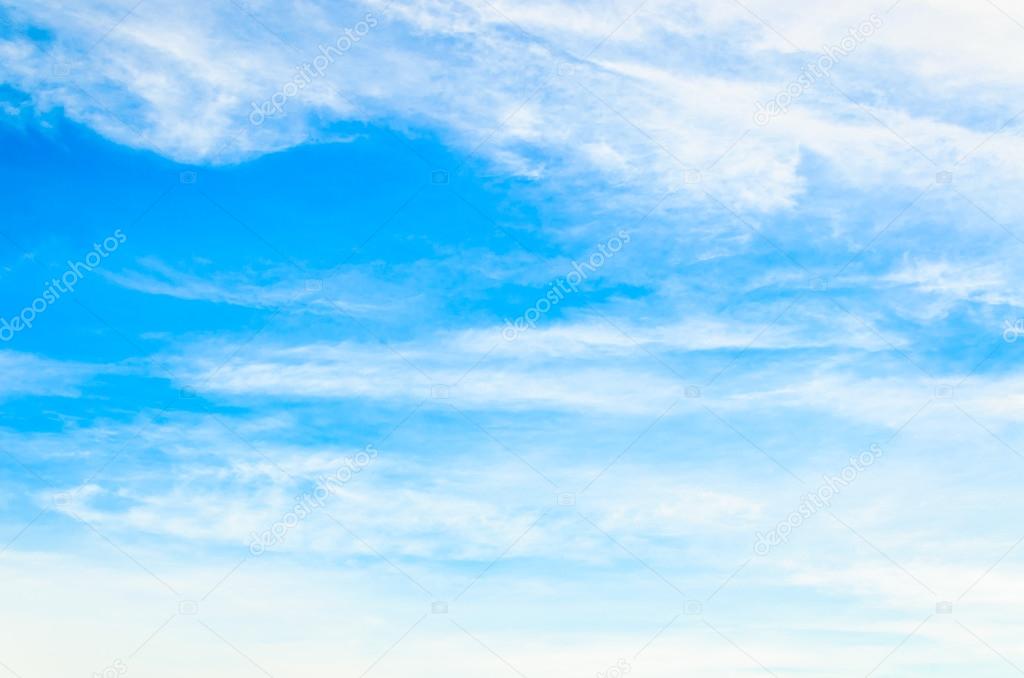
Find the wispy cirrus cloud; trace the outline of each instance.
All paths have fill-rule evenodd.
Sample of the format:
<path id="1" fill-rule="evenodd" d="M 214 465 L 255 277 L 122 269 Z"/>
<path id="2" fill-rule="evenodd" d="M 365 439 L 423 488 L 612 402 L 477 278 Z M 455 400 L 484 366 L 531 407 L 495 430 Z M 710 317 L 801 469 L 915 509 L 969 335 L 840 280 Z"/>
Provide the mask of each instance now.
<path id="1" fill-rule="evenodd" d="M 1005 110 L 1005 119 L 977 125 L 900 96 L 881 99 L 861 90 L 881 76 L 938 94 L 928 80 L 965 84 L 973 71 L 998 67 L 1002 84 L 1024 78 L 1004 55 L 1017 49 L 1016 26 L 992 7 L 955 8 L 937 0 L 922 7 L 875 8 L 885 25 L 841 65 L 833 86 L 825 82 L 801 99 L 788 114 L 761 131 L 751 123 L 752 107 L 792 76 L 795 66 L 844 36 L 873 12 L 855 4 L 800 11 L 754 1 L 750 12 L 735 4 L 609 3 L 583 21 L 551 20 L 550 7 L 461 4 L 373 3 L 341 10 L 313 4 L 300 11 L 264 3 L 168 9 L 149 1 L 109 29 L 119 15 L 114 7 L 92 4 L 62 15 L 41 5 L 12 12 L 13 19 L 47 27 L 55 38 L 46 45 L 8 38 L 5 79 L 31 94 L 43 109 L 58 105 L 121 142 L 162 151 L 177 158 L 224 160 L 277 150 L 302 142 L 323 120 L 414 122 L 440 127 L 457 145 L 480 152 L 501 167 L 529 176 L 569 176 L 597 172 L 610 183 L 625 181 L 654 194 L 676 188 L 687 202 L 704 202 L 706 189 L 751 212 L 792 208 L 806 189 L 801 166 L 808 154 L 825 159 L 832 172 L 865 191 L 891 184 L 918 187 L 969 154 L 963 177 L 984 191 L 984 176 L 1015 171 L 1011 159 L 1019 139 L 1001 124 L 1015 112 L 1001 85 L 991 87 L 991 106 Z M 294 77 L 294 70 L 368 12 L 380 20 L 368 34 L 338 58 L 340 63 L 297 95 L 286 116 L 255 128 L 247 122 L 251 101 L 261 101 Z M 992 44 L 971 46 L 956 63 L 931 59 L 931 34 L 954 35 L 966 25 L 986 26 Z M 701 56 L 699 41 L 713 38 L 732 50 L 724 65 Z M 455 41 L 465 54 L 516 55 L 516 59 L 453 58 L 439 46 Z M 666 56 L 665 45 L 676 45 L 692 57 L 685 68 Z M 395 74 L 385 82 L 370 75 L 384 68 Z M 433 104 L 439 93 L 447 102 L 442 109 Z M 563 17 L 581 13 L 566 7 Z"/>
<path id="2" fill-rule="evenodd" d="M 115 365 L 94 365 L 69 361 L 54 360 L 34 354 L 4 349 L 0 354 L 0 364 L 4 377 L 0 382 L 0 399 L 21 396 L 43 396 L 76 397 L 81 395 L 83 386 L 97 375 L 120 372 L 124 370 Z"/>
<path id="3" fill-rule="evenodd" d="M 103 273 L 104 277 L 122 287 L 147 294 L 166 296 L 180 299 L 263 309 L 285 309 L 324 314 L 336 313 L 364 315 L 378 315 L 397 312 L 398 307 L 386 290 L 388 283 L 364 279 L 356 273 L 301 277 L 302 270 L 291 267 L 280 268 L 259 273 L 252 272 L 235 274 L 216 273 L 212 276 L 189 273 L 172 267 L 156 259 L 148 258 L 140 261 L 142 268 Z M 381 298 L 380 304 L 373 304 L 371 297 Z M 344 289 L 344 297 L 338 293 Z"/>

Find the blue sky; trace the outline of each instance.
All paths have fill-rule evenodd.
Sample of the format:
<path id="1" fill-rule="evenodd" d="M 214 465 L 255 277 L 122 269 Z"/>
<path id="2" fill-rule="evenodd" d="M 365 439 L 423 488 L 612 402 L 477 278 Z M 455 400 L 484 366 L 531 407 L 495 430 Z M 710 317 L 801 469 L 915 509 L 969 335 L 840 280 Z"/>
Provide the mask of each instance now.
<path id="1" fill-rule="evenodd" d="M 772 1 L 442 2 L 119 2 L 0 4 L 0 368 L 0 629 L 0 671 L 15 676 L 297 676 L 330 671 L 366 676 L 452 675 L 819 676 L 1001 676 L 1021 672 L 1020 584 L 1022 275 L 1020 47 L 1024 2 L 838 2 L 819 9 Z"/>

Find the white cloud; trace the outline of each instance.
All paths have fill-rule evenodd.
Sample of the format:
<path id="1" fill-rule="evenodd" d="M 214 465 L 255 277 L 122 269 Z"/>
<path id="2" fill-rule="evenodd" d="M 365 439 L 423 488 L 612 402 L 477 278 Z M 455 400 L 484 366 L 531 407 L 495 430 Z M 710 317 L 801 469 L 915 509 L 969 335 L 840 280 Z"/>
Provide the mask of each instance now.
<path id="1" fill-rule="evenodd" d="M 532 176 L 565 177 L 597 170 L 610 183 L 626 181 L 647 196 L 681 188 L 675 200 L 705 202 L 704 187 L 744 210 L 767 211 L 794 207 L 806 190 L 799 166 L 808 153 L 827 159 L 831 170 L 855 187 L 868 191 L 895 184 L 917 189 L 933 180 L 936 172 L 984 143 L 961 172 L 966 186 L 989 198 L 993 182 L 1019 175 L 1020 138 L 1000 125 L 1016 113 L 1008 95 L 1024 77 L 1011 55 L 1019 49 L 1018 28 L 985 3 L 967 7 L 936 0 L 906 4 L 885 17 L 886 24 L 841 65 L 839 78 L 866 106 L 855 106 L 823 83 L 765 129 L 752 129 L 753 104 L 776 93 L 825 42 L 835 43 L 873 10 L 851 2 L 827 10 L 751 1 L 752 10 L 809 52 L 806 59 L 736 3 L 647 3 L 639 10 L 629 1 L 582 9 L 566 6 L 555 21 L 550 6 L 522 3 L 486 7 L 469 3 L 381 3 L 339 10 L 309 3 L 289 9 L 253 2 L 250 16 L 236 5 L 172 6 L 150 0 L 111 30 L 122 8 L 88 5 L 63 13 L 43 2 L 20 9 L 20 17 L 53 30 L 57 39 L 51 48 L 16 39 L 4 42 L 4 80 L 31 93 L 40 107 L 64 106 L 68 113 L 122 143 L 154 149 L 179 159 L 223 161 L 284 148 L 307 140 L 324 120 L 353 120 L 438 127 L 453 145 L 474 150 L 511 170 Z M 289 103 L 286 116 L 256 128 L 246 122 L 252 101 L 264 101 L 295 75 L 294 71 L 368 12 L 381 16 L 381 22 Z M 913 100 L 874 101 L 860 92 L 873 76 L 908 83 L 927 95 L 938 91 L 932 83 L 965 85 L 990 104 L 989 122 L 971 126 Z M 964 46 L 956 59 L 934 58 L 935 35 L 959 35 L 963 25 L 985 26 L 988 40 Z M 715 40 L 730 47 L 719 64 L 700 52 L 698 40 Z M 705 172 L 704 184 L 688 184 L 686 167 Z M 63 58 L 75 66 L 69 77 L 52 69 Z M 998 78 L 979 86 L 978 76 L 998 67 Z M 690 60 L 669 57 L 673 45 L 683 45 Z M 559 64 L 575 64 L 574 76 L 559 75 Z M 932 166 L 907 141 L 941 166 Z"/>
<path id="2" fill-rule="evenodd" d="M 356 271 L 329 274 L 325 272 L 312 273 L 306 278 L 299 278 L 301 272 L 299 268 L 290 267 L 228 275 L 216 273 L 203 276 L 184 272 L 153 258 L 146 258 L 139 262 L 144 269 L 114 272 L 104 271 L 103 276 L 122 287 L 148 294 L 266 309 L 284 308 L 323 314 L 346 314 L 369 315 L 395 311 L 399 306 L 394 302 L 382 300 L 386 296 L 393 297 L 394 287 L 382 281 L 367 280 Z M 338 294 L 344 288 L 346 296 Z M 378 304 L 370 299 L 381 299 Z"/>
<path id="3" fill-rule="evenodd" d="M 82 386 L 97 374 L 117 371 L 120 369 L 112 366 L 98 366 L 72 362 L 54 360 L 36 355 L 9 350 L 0 351 L 0 373 L 4 374 L 0 382 L 0 398 L 26 395 L 45 396 L 75 397 L 80 395 Z"/>

